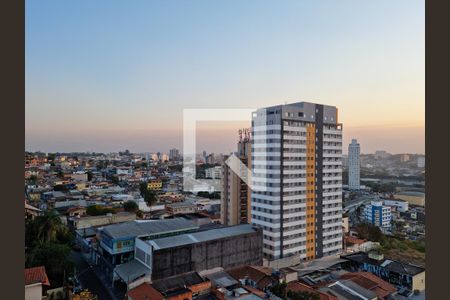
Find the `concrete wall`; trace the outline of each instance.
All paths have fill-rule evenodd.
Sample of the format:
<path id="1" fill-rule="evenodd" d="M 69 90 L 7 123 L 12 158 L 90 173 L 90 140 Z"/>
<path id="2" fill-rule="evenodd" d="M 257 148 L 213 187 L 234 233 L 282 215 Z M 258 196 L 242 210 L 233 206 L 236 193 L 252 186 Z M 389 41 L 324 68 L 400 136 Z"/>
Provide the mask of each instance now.
<path id="1" fill-rule="evenodd" d="M 33 285 L 25 286 L 25 300 L 42 300 L 42 285 L 40 284 L 37 284 Z"/>
<path id="2" fill-rule="evenodd" d="M 413 290 L 417 290 L 421 291 L 425 290 L 425 271 L 423 272 L 418 274 L 413 277 Z"/>
<path id="3" fill-rule="evenodd" d="M 154 250 L 153 255 L 153 261 L 152 280 L 160 279 L 166 277 L 175 275 L 190 271 L 196 271 L 198 272 L 218 267 L 229 268 L 246 264 L 255 265 L 262 265 L 262 231 L 258 229 L 256 232 L 248 234 L 198 243 L 166 249 Z"/>
<path id="4" fill-rule="evenodd" d="M 87 227 L 99 226 L 118 223 L 136 220 L 136 215 L 132 213 L 117 213 L 119 214 L 114 214 L 110 216 L 104 215 L 106 216 L 99 216 L 83 217 L 79 219 L 75 219 L 74 222 L 74 226 L 76 229 L 89 228 Z"/>
<path id="5" fill-rule="evenodd" d="M 299 255 L 294 255 L 280 259 L 270 260 L 265 259 L 264 262 L 264 266 L 276 269 L 284 268 L 299 264 L 301 261 L 301 256 Z"/>

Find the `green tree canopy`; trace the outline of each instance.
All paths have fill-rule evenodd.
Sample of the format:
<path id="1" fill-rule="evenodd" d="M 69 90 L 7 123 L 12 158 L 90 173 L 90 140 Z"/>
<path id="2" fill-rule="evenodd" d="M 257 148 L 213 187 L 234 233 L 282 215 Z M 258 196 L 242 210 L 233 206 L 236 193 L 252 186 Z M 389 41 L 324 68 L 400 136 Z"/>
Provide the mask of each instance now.
<path id="1" fill-rule="evenodd" d="M 136 212 L 140 209 L 139 208 L 136 202 L 132 201 L 128 201 L 124 203 L 123 207 L 125 211 L 130 212 Z"/>
<path id="2" fill-rule="evenodd" d="M 86 212 L 88 215 L 93 216 L 105 215 L 108 213 L 115 213 L 115 211 L 113 208 L 105 207 L 104 207 L 100 205 L 92 205 L 87 207 Z"/>

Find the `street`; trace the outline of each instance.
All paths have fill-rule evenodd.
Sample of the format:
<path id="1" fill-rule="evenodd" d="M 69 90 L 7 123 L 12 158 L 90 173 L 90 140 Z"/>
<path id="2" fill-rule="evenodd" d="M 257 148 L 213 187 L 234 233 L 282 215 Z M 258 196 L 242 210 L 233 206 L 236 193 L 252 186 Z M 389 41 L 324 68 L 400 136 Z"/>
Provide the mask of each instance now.
<path id="1" fill-rule="evenodd" d="M 72 251 L 70 254 L 70 259 L 74 262 L 76 269 L 76 274 L 79 274 L 78 278 L 83 288 L 83 289 L 87 289 L 96 295 L 97 295 L 99 300 L 114 300 L 110 296 L 108 292 L 97 277 L 92 269 L 90 269 L 89 265 L 84 259 L 81 252 Z"/>

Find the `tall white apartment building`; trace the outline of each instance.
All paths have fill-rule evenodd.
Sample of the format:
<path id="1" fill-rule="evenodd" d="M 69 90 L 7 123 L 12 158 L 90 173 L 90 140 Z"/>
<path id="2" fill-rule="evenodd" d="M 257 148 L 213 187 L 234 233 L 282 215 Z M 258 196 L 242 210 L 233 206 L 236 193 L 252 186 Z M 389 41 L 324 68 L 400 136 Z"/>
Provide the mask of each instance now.
<path id="1" fill-rule="evenodd" d="M 420 168 L 424 168 L 425 166 L 425 156 L 419 156 L 417 159 L 417 167 Z"/>
<path id="2" fill-rule="evenodd" d="M 205 176 L 206 178 L 215 179 L 221 179 L 222 175 L 222 167 L 220 166 L 216 166 L 214 167 L 205 169 Z"/>
<path id="3" fill-rule="evenodd" d="M 301 260 L 309 260 L 338 253 L 342 251 L 342 124 L 338 123 L 338 111 L 336 107 L 305 102 L 292 103 L 260 109 L 252 114 L 252 182 L 254 186 L 251 195 L 251 223 L 263 227 L 263 252 L 266 259 L 273 260 L 298 255 Z M 258 186 L 264 189 L 254 189 Z"/>
<path id="4" fill-rule="evenodd" d="M 179 160 L 180 156 L 179 150 L 175 148 L 169 150 L 169 160 L 172 161 Z"/>
<path id="5" fill-rule="evenodd" d="M 359 190 L 360 188 L 360 146 L 356 139 L 352 139 L 352 142 L 349 144 L 348 149 L 348 181 L 349 189 L 352 190 Z"/>

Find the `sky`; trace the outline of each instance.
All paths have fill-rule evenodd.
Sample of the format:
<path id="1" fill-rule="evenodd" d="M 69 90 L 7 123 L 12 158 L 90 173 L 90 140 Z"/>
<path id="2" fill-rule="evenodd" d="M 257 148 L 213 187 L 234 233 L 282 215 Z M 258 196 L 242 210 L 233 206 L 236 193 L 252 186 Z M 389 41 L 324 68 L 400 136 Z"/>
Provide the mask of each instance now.
<path id="1" fill-rule="evenodd" d="M 377 1 L 346 0 L 340 1 L 273 0 L 221 1 L 145 0 L 123 1 L 116 0 L 38 1 L 26 0 L 26 151 L 86 151 L 107 152 L 128 149 L 134 152 L 166 152 L 174 146 L 182 150 L 183 108 L 258 108 L 292 102 L 305 101 L 337 106 L 344 131 L 344 154 L 351 138 L 358 138 L 362 154 L 384 149 L 392 153 L 425 153 L 425 16 L 424 1 L 411 0 Z M 241 122 L 200 122 L 197 131 L 197 148 L 217 153 L 228 153 L 236 150 L 237 129 L 250 125 L 250 120 Z"/>

